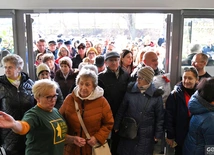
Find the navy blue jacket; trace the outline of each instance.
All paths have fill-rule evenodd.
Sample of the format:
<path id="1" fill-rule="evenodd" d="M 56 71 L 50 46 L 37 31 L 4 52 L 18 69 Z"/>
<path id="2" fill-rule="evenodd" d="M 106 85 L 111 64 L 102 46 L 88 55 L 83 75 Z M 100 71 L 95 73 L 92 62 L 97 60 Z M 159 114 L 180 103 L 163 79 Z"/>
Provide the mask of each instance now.
<path id="1" fill-rule="evenodd" d="M 124 99 L 120 107 L 116 116 L 114 127 L 115 131 L 119 129 L 120 122 L 122 121 L 123 117 L 131 117 L 135 119 L 137 123 L 137 125 L 140 121 L 140 126 L 139 124 L 138 129 L 137 138 L 132 140 L 121 138 L 118 148 L 118 150 L 119 154 L 124 155 L 151 155 L 153 154 L 154 144 L 154 137 L 159 139 L 163 137 L 163 133 L 164 113 L 163 106 L 162 94 L 156 95 L 156 90 L 157 90 L 153 84 L 151 84 L 147 90 L 143 93 L 141 93 L 137 86 L 137 83 L 133 83 L 135 84 L 128 87 L 128 90 L 125 95 Z M 143 116 L 142 115 L 143 111 L 144 112 L 147 101 L 148 103 L 148 107 L 147 105 L 146 110 Z"/>
<path id="2" fill-rule="evenodd" d="M 188 106 L 190 111 L 192 115 L 190 122 L 189 132 L 188 132 L 183 148 L 183 155 L 204 155 L 205 153 L 205 145 L 214 145 L 214 106 L 212 105 L 201 97 L 199 95 L 197 91 L 191 98 Z"/>
<path id="3" fill-rule="evenodd" d="M 165 127 L 167 134 L 167 138 L 170 139 L 175 139 L 176 143 L 181 146 L 183 145 L 186 135 L 188 131 L 189 125 L 189 121 L 188 110 L 185 99 L 184 95 L 184 91 L 182 89 L 182 83 L 179 83 L 179 85 L 175 86 L 174 90 L 171 92 L 166 101 L 166 105 L 165 120 Z"/>

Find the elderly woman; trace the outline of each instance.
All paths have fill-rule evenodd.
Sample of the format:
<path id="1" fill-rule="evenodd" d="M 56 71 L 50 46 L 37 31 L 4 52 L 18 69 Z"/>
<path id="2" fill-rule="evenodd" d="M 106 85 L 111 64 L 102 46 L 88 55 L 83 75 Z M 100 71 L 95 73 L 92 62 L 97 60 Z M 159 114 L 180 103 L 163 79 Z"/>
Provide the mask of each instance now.
<path id="1" fill-rule="evenodd" d="M 89 69 L 81 69 L 76 79 L 76 86 L 71 94 L 68 95 L 64 102 L 59 111 L 62 114 L 66 121 L 68 126 L 68 137 L 75 136 L 75 139 L 80 139 L 78 144 L 72 145 L 72 141 L 67 143 L 64 150 L 64 155 L 92 155 L 92 148 L 97 142 L 103 144 L 106 140 L 113 126 L 114 121 L 112 113 L 109 105 L 107 101 L 103 96 L 104 91 L 101 87 L 97 86 L 98 82 L 97 76 L 95 72 Z M 85 141 L 86 137 L 85 133 L 84 133 L 79 121 L 75 107 L 75 101 L 78 104 L 80 111 L 82 117 L 85 125 L 91 137 L 90 140 Z"/>
<path id="2" fill-rule="evenodd" d="M 51 81 L 50 73 L 51 74 L 49 67 L 45 64 L 43 63 L 41 64 L 37 67 L 36 74 L 38 78 L 38 80 L 45 79 L 49 79 Z M 60 88 L 58 88 L 56 89 L 58 96 L 55 106 L 58 110 L 60 108 L 62 104 L 64 99 L 63 96 L 63 95 Z"/>
<path id="3" fill-rule="evenodd" d="M 31 108 L 35 105 L 34 100 L 32 93 L 32 89 L 33 81 L 29 79 L 28 75 L 23 72 L 22 71 L 24 64 L 24 63 L 23 59 L 19 56 L 15 54 L 9 54 L 2 59 L 2 63 L 4 68 L 5 74 L 2 76 L 0 76 L 0 110 L 5 112 L 12 116 L 14 119 L 21 120 L 25 112 Z M 1 146 L 3 146 L 5 150 L 7 155 L 23 155 L 25 151 L 25 136 L 18 135 L 13 132 L 9 129 L 0 129 L 0 138 Z"/>
<path id="4" fill-rule="evenodd" d="M 17 121 L 10 115 L 0 110 L 0 128 L 8 128 L 13 129 L 10 131 L 18 134 L 23 135 L 27 134 L 26 147 L 26 151 L 21 155 L 39 155 L 43 154 L 48 155 L 62 155 L 63 153 L 64 144 L 67 130 L 67 125 L 63 118 L 60 114 L 57 109 L 54 108 L 58 94 L 56 92 L 57 84 L 53 81 L 46 79 L 43 80 L 40 80 L 35 82 L 32 89 L 35 98 L 38 104 L 32 108 L 28 111 L 25 114 L 21 121 Z M 13 155 L 17 153 L 11 154 L 8 155 Z"/>
<path id="5" fill-rule="evenodd" d="M 66 98 L 66 97 L 74 86 L 75 84 L 75 80 L 77 75 L 77 71 L 76 73 L 72 68 L 72 60 L 68 57 L 64 57 L 59 60 L 59 62 L 60 70 L 57 71 L 54 79 L 59 85 L 62 92 L 64 98 Z"/>
<path id="6" fill-rule="evenodd" d="M 182 77 L 182 81 L 177 84 L 174 88 L 174 89 L 168 97 L 166 101 L 166 106 L 165 125 L 167 136 L 166 142 L 167 140 L 167 142 L 170 146 L 171 147 L 175 149 L 175 155 L 182 155 L 182 149 L 185 138 L 189 129 L 189 121 L 191 116 L 190 112 L 187 107 L 190 97 L 195 93 L 197 84 L 199 79 L 198 73 L 196 69 L 197 68 L 191 67 L 185 69 L 183 74 Z"/>
<path id="7" fill-rule="evenodd" d="M 138 77 L 136 82 L 129 84 L 128 88 L 126 93 L 122 104 L 121 104 L 115 119 L 114 131 L 119 132 L 119 135 L 122 135 L 120 125 L 124 118 L 128 117 L 136 121 L 137 128 L 136 133 L 136 137 L 132 137 L 132 139 L 127 137 L 121 137 L 120 142 L 118 147 L 118 151 L 119 155 L 153 155 L 155 140 L 162 138 L 163 132 L 164 113 L 163 106 L 162 94 L 161 90 L 155 88 L 154 84 L 152 82 L 154 75 L 154 70 L 150 67 L 142 67 L 138 72 Z"/>

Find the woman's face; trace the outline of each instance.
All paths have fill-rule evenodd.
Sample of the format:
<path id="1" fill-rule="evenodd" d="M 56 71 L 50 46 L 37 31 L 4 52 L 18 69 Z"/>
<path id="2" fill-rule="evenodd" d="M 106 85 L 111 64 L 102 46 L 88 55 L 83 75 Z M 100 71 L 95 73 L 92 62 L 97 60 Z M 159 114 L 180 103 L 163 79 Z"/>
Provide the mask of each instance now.
<path id="1" fill-rule="evenodd" d="M 5 64 L 4 62 L 4 69 L 6 77 L 11 79 L 16 80 L 18 77 L 21 71 L 21 69 L 15 66 L 16 65 L 10 62 L 6 62 Z"/>
<path id="2" fill-rule="evenodd" d="M 50 73 L 47 71 L 43 71 L 39 74 L 38 78 L 39 80 L 44 79 L 50 79 Z"/>
<path id="3" fill-rule="evenodd" d="M 125 66 L 130 66 L 133 60 L 133 55 L 130 53 L 126 54 L 127 55 L 123 58 L 122 59 L 122 64 Z"/>
<path id="4" fill-rule="evenodd" d="M 60 50 L 61 54 L 62 57 L 67 56 L 68 56 L 68 51 L 64 48 L 63 48 Z"/>
<path id="5" fill-rule="evenodd" d="M 139 89 L 144 86 L 149 84 L 144 78 L 138 75 L 137 81 L 137 85 Z"/>
<path id="6" fill-rule="evenodd" d="M 61 64 L 60 66 L 61 72 L 65 75 L 67 75 L 69 73 L 70 69 L 68 65 L 66 64 Z"/>
<path id="7" fill-rule="evenodd" d="M 90 51 L 87 53 L 87 57 L 91 60 L 93 60 L 96 56 L 95 52 L 94 51 Z"/>
<path id="8" fill-rule="evenodd" d="M 52 59 L 48 60 L 45 62 L 51 70 L 54 68 L 54 60 L 50 60 Z"/>
<path id="9" fill-rule="evenodd" d="M 56 103 L 57 97 L 56 89 L 54 88 L 52 89 L 50 89 L 49 92 L 48 92 L 44 95 L 40 96 L 37 100 L 37 101 L 41 106 L 43 110 L 50 111 L 53 109 Z"/>
<path id="10" fill-rule="evenodd" d="M 94 86 L 92 78 L 88 77 L 89 78 L 83 77 L 82 76 L 79 80 L 78 84 L 79 88 L 79 93 L 80 97 L 85 98 L 89 96 L 93 91 L 95 89 Z"/>
<path id="11" fill-rule="evenodd" d="M 193 89 L 195 85 L 198 81 L 199 80 L 195 77 L 193 72 L 189 71 L 185 72 L 184 71 L 182 78 L 182 82 L 184 87 L 189 89 Z"/>

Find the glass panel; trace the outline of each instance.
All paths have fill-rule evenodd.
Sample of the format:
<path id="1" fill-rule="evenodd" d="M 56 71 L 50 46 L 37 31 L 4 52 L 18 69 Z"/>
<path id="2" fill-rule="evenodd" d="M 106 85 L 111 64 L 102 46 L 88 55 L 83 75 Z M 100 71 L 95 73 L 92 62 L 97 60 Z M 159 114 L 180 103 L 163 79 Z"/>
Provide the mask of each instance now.
<path id="1" fill-rule="evenodd" d="M 205 68 L 208 73 L 213 76 L 214 74 L 214 65 L 213 61 L 214 57 L 214 19 L 208 18 L 185 18 L 184 21 L 183 41 L 182 58 L 182 69 L 186 66 L 191 66 L 192 62 L 192 57 L 196 54 L 194 53 L 199 53 L 201 52 L 208 55 L 208 62 L 206 67 Z"/>
<path id="2" fill-rule="evenodd" d="M 7 50 L 12 53 L 14 53 L 14 44 L 13 37 L 12 22 L 12 18 L 0 18 L 0 47 L 1 51 L 6 50 Z"/>
<path id="3" fill-rule="evenodd" d="M 159 64 L 162 70 L 163 68 L 163 63 L 165 55 L 165 51 L 164 47 L 160 47 L 161 43 L 165 42 L 166 30 L 166 14 L 146 13 L 134 13 L 130 14 L 122 13 L 54 13 L 50 14 L 31 14 L 33 21 L 32 25 L 33 29 L 33 36 L 35 43 L 39 38 L 43 38 L 47 41 L 56 40 L 60 38 L 66 40 L 72 40 L 72 45 L 75 46 L 74 42 L 78 40 L 81 42 L 83 40 L 88 40 L 92 41 L 93 45 L 101 43 L 105 49 L 105 42 L 113 43 L 116 50 L 120 52 L 123 48 L 128 48 L 134 52 L 134 57 L 137 57 L 137 53 L 142 50 L 146 46 L 150 46 L 159 47 L 162 49 L 157 49 L 160 56 L 160 63 Z M 37 49 L 36 45 L 34 50 Z"/>

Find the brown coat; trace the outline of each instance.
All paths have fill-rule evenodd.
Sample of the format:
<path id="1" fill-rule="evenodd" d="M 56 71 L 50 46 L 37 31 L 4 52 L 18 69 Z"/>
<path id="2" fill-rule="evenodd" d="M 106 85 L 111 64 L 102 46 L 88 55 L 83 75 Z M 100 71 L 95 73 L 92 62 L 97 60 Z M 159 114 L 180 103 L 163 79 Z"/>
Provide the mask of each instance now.
<path id="1" fill-rule="evenodd" d="M 90 136 L 94 136 L 101 144 L 103 144 L 107 138 L 113 126 L 114 121 L 113 118 L 112 112 L 109 105 L 107 101 L 103 96 L 98 93 L 97 98 L 82 100 L 74 94 L 76 94 L 74 89 L 72 94 L 68 95 L 60 109 L 60 112 L 66 120 L 68 128 L 68 134 L 73 136 L 77 136 L 81 137 L 86 138 L 85 134 L 79 122 L 75 108 L 74 100 L 78 103 L 81 114 L 86 127 L 90 135 Z M 74 144 L 67 144 L 65 147 L 64 151 L 64 155 L 90 155 L 92 154 L 92 150 L 91 146 L 87 144 L 83 147 L 79 147 Z M 84 107 L 84 112 L 83 110 Z"/>

